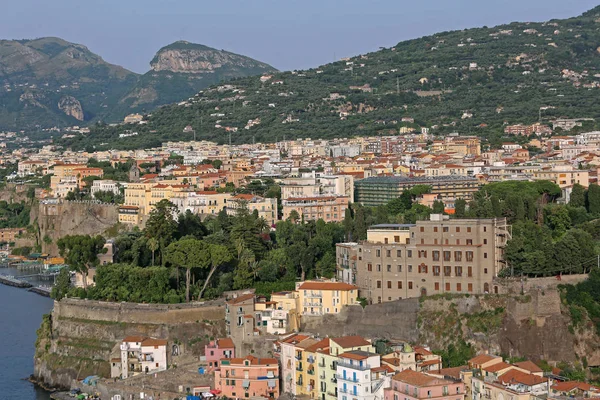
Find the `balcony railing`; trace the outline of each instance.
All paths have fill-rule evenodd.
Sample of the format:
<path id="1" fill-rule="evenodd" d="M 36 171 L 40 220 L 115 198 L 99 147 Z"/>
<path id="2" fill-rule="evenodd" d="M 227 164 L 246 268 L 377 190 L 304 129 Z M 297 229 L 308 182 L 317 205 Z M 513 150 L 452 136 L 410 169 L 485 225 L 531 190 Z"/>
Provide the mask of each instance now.
<path id="1" fill-rule="evenodd" d="M 296 368 L 296 371 L 298 371 L 302 372 L 303 370 L 302 366 L 300 365 L 299 364 Z"/>
<path id="2" fill-rule="evenodd" d="M 311 298 L 322 298 L 322 294 L 317 292 L 308 292 L 306 296 L 306 297 Z"/>
<path id="3" fill-rule="evenodd" d="M 353 382 L 358 382 L 358 378 L 354 377 L 339 375 L 341 374 L 336 374 L 336 378 L 339 380 Z"/>
<path id="4" fill-rule="evenodd" d="M 340 360 L 339 362 L 338 360 L 338 366 L 354 369 L 362 371 L 370 369 L 372 367 L 368 364 L 364 363 L 362 365 L 354 363 L 349 362 L 351 361 Z"/>

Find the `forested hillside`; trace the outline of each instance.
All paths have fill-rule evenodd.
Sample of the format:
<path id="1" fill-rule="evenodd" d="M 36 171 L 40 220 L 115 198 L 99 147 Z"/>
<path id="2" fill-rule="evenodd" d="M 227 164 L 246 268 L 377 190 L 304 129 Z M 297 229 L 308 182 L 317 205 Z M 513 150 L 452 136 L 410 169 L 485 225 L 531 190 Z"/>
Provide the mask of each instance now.
<path id="1" fill-rule="evenodd" d="M 600 6 L 578 17 L 541 23 L 520 23 L 447 32 L 399 43 L 395 46 L 308 70 L 277 73 L 270 76 L 234 79 L 227 85 L 215 86 L 201 92 L 185 103 L 161 108 L 148 117 L 148 124 L 139 126 L 96 127 L 88 137 L 79 137 L 64 143 L 76 147 L 105 143 L 110 147 L 130 148 L 153 146 L 165 140 L 187 140 L 191 133 L 182 133 L 185 126 L 192 125 L 198 138 L 227 142 L 230 130 L 233 142 L 270 141 L 300 137 L 325 138 L 398 133 L 400 127 L 433 127 L 433 133 L 458 131 L 498 139 L 505 123 L 547 122 L 558 117 L 599 117 L 599 111 L 595 105 L 600 83 Z M 139 132 L 135 138 L 116 139 L 125 129 Z M 403 122 L 403 116 L 415 119 Z M 585 128 L 594 127 L 591 121 Z"/>

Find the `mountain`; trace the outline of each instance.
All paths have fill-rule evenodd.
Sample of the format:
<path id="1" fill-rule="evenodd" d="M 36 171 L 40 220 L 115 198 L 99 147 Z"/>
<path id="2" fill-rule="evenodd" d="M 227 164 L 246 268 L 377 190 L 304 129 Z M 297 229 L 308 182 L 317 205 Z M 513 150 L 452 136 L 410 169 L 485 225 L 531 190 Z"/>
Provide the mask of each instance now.
<path id="1" fill-rule="evenodd" d="M 201 89 L 223 80 L 265 72 L 276 71 L 273 67 L 244 56 L 191 43 L 180 41 L 160 49 L 150 64 L 152 69 L 146 74 L 138 75 L 122 67 L 108 63 L 82 45 L 68 42 L 59 38 L 48 37 L 32 40 L 0 40 L 0 130 L 32 130 L 57 126 L 80 125 L 99 120 L 110 122 L 121 121 L 124 116 L 133 112 L 153 109 L 158 106 L 187 99 Z"/>
<path id="2" fill-rule="evenodd" d="M 44 127 L 79 124 L 105 114 L 107 110 L 112 108 L 129 87 L 137 81 L 137 74 L 107 62 L 83 45 L 71 43 L 58 38 L 49 37 L 32 40 L 0 40 L 0 130 L 11 129 L 33 129 L 38 125 Z"/>
<path id="3" fill-rule="evenodd" d="M 447 32 L 401 42 L 394 47 L 342 60 L 304 71 L 279 72 L 271 76 L 239 78 L 229 81 L 229 85 L 214 86 L 202 91 L 184 104 L 165 106 L 153 112 L 144 126 L 96 127 L 88 137 L 76 138 L 64 144 L 76 147 L 86 144 L 110 143 L 110 146 L 122 148 L 146 147 L 168 140 L 185 140 L 191 137 L 182 131 L 188 124 L 194 128 L 197 138 L 226 142 L 232 129 L 232 142 L 271 141 L 300 137 L 325 138 L 391 134 L 398 134 L 401 128 L 433 127 L 432 133 L 456 132 L 479 135 L 495 143 L 501 142 L 504 123 L 534 123 L 541 117 L 545 123 L 556 117 L 600 117 L 600 108 L 596 107 L 600 86 L 600 6 L 574 18 L 535 23 L 517 22 L 490 28 L 486 27 Z M 134 128 L 138 133 L 134 140 L 118 140 L 118 133 Z M 584 128 L 594 126 L 594 122 L 587 122 Z"/>
<path id="4" fill-rule="evenodd" d="M 160 49 L 150 63 L 152 69 L 140 77 L 137 83 L 119 102 L 119 118 L 124 113 L 138 112 L 151 109 L 157 106 L 180 101 L 192 96 L 200 90 L 209 86 L 225 80 L 276 71 L 272 66 L 244 56 L 184 41 L 178 41 Z"/>

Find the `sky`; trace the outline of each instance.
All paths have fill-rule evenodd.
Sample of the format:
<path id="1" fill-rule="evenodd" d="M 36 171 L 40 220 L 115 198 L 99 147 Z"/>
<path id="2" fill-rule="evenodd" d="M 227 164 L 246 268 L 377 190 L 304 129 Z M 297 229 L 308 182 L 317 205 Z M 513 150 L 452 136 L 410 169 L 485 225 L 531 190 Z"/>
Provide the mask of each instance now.
<path id="1" fill-rule="evenodd" d="M 283 70 L 312 68 L 342 58 L 376 50 L 380 47 L 391 47 L 401 41 L 439 32 L 481 26 L 490 26 L 517 21 L 538 21 L 575 16 L 598 5 L 599 1 L 585 0 L 421 0 L 417 1 L 393 0 L 126 0 L 3 0 L 0 12 L 0 39 L 18 39 L 54 36 L 85 45 L 108 61 L 139 73 L 148 72 L 150 61 L 159 48 L 177 40 L 185 40 L 249 56 Z"/>

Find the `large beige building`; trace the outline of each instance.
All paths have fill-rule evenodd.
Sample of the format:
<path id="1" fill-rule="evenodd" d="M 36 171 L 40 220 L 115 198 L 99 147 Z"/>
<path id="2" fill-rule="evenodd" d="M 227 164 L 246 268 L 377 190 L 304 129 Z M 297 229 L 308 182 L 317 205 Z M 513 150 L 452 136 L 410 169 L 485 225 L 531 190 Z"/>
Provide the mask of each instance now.
<path id="1" fill-rule="evenodd" d="M 449 219 L 445 216 L 433 213 L 429 221 L 419 221 L 415 224 L 393 224 L 377 225 L 369 228 L 367 240 L 362 243 L 343 243 L 337 245 L 337 254 L 338 278 L 345 282 L 359 286 L 359 295 L 374 303 L 442 293 L 466 293 L 479 294 L 496 292 L 497 288 L 493 284 L 493 279 L 504 266 L 504 248 L 511 234 L 511 228 L 504 218 L 496 219 Z"/>

